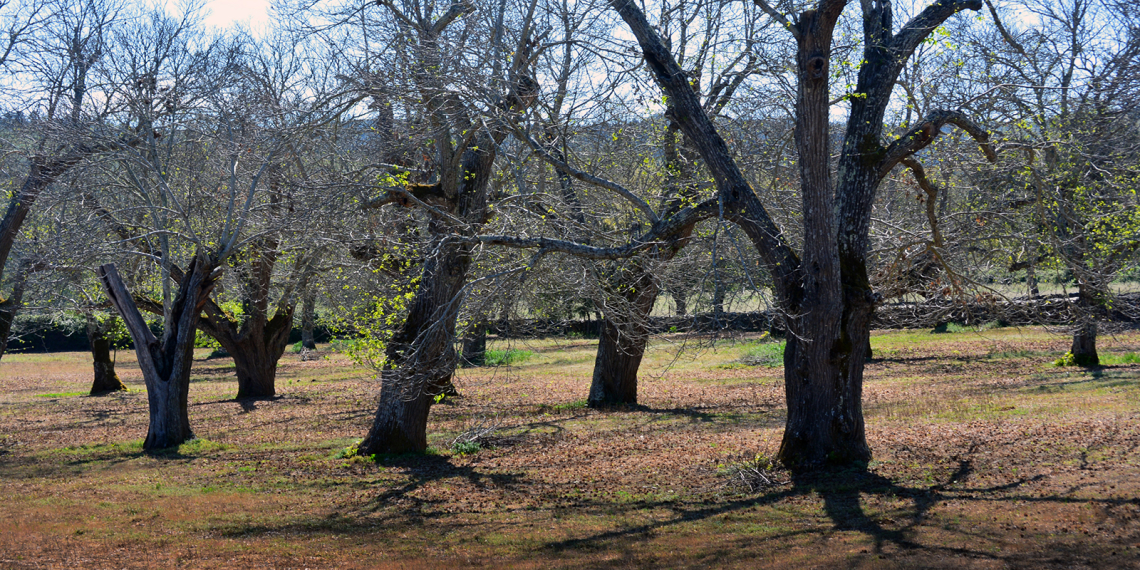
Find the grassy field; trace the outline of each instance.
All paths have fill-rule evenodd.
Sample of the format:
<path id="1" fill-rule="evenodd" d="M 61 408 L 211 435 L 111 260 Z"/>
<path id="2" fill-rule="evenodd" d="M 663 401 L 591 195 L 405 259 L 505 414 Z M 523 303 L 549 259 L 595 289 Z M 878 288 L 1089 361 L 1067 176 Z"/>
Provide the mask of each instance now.
<path id="1" fill-rule="evenodd" d="M 0 568 L 430 568 L 453 567 L 584 568 L 1140 568 L 1140 334 L 1131 332 L 1101 339 L 1107 366 L 1092 370 L 1052 366 L 1067 342 L 1040 329 L 996 329 L 977 333 L 883 332 L 871 339 L 877 358 L 867 368 L 864 402 L 874 461 L 865 469 L 794 476 L 772 465 L 785 416 L 779 346 L 753 338 L 725 344 L 677 336 L 655 340 L 642 371 L 639 408 L 601 412 L 584 408 L 596 344 L 589 340 L 492 343 L 496 360 L 511 365 L 461 371 L 455 380 L 463 396 L 433 408 L 429 455 L 363 458 L 345 452 L 368 428 L 380 385 L 341 355 L 324 350 L 322 360 L 304 362 L 291 353 L 282 361 L 277 399 L 238 402 L 231 360 L 202 358 L 194 368 L 189 414 L 197 439 L 159 456 L 140 452 L 146 426 L 146 394 L 131 354 L 120 352 L 118 367 L 130 392 L 89 398 L 90 364 L 85 353 L 5 355 L 0 370 Z M 452 443 L 476 427 L 497 427 L 480 445 Z"/>

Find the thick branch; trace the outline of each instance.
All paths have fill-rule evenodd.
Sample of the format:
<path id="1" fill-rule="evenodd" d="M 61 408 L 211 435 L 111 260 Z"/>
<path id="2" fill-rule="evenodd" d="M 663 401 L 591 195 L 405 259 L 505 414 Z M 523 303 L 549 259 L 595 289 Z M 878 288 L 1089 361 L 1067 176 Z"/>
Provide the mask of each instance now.
<path id="1" fill-rule="evenodd" d="M 926 39 L 932 31 L 953 15 L 963 10 L 980 10 L 982 6 L 982 0 L 939 0 L 926 8 L 911 20 L 901 29 L 892 42 L 891 47 L 900 61 L 909 58 L 918 45 Z"/>
<path id="2" fill-rule="evenodd" d="M 795 39 L 799 40 L 799 31 L 792 24 L 785 15 L 774 8 L 764 0 L 753 0 L 754 4 L 789 31 Z"/>
<path id="3" fill-rule="evenodd" d="M 927 195 L 925 206 L 926 215 L 931 229 L 932 236 L 932 240 L 934 247 L 940 248 L 944 246 L 944 242 L 938 224 L 937 217 L 935 211 L 935 206 L 938 190 L 936 186 L 929 180 L 921 163 L 920 163 L 912 157 L 906 157 L 900 161 L 911 170 L 918 185 Z"/>
<path id="4" fill-rule="evenodd" d="M 884 152 L 878 166 L 879 177 L 884 177 L 901 161 L 931 144 L 945 124 L 952 124 L 962 129 L 975 139 L 988 160 L 992 162 L 996 161 L 996 154 L 987 131 L 959 111 L 938 110 L 932 112 L 907 133 L 890 144 Z"/>
<path id="5" fill-rule="evenodd" d="M 158 340 L 150 330 L 142 316 L 132 296 L 117 271 L 114 263 L 102 265 L 96 271 L 103 284 L 109 299 L 121 316 L 136 346 L 140 348 L 138 356 L 142 357 L 144 351 L 150 354 L 153 349 L 157 347 Z"/>
<path id="6" fill-rule="evenodd" d="M 726 144 L 707 115 L 686 74 L 680 67 L 642 12 L 632 0 L 610 0 L 610 4 L 626 23 L 638 41 L 647 64 L 661 88 L 668 96 L 672 119 L 698 150 L 717 183 L 718 193 L 723 200 L 727 217 L 746 213 L 755 231 L 749 233 L 765 263 L 777 280 L 777 290 L 789 294 L 793 275 L 799 268 L 799 260 L 753 191 L 729 152 Z"/>
<path id="7" fill-rule="evenodd" d="M 716 215 L 718 211 L 718 199 L 710 199 L 691 208 L 686 208 L 657 224 L 648 232 L 625 245 L 613 247 L 604 247 L 592 246 L 572 241 L 541 237 L 533 238 L 498 235 L 486 235 L 457 238 L 463 241 L 484 244 L 526 249 L 540 248 L 550 252 L 558 252 L 588 259 L 616 259 L 632 257 L 640 252 L 662 243 L 693 224 Z"/>
<path id="8" fill-rule="evenodd" d="M 437 36 L 454 20 L 473 8 L 473 5 L 469 2 L 461 0 L 456 0 L 451 5 L 448 11 L 432 24 L 430 30 L 431 36 Z"/>

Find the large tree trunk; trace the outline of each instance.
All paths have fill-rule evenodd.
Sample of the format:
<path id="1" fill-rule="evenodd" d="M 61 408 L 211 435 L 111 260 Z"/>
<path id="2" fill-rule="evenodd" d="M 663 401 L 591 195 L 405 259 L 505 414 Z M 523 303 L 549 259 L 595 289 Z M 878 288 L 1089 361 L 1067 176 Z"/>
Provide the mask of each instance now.
<path id="1" fill-rule="evenodd" d="M 229 319 L 212 304 L 206 304 L 206 318 L 199 323 L 199 328 L 215 339 L 234 360 L 238 386 L 237 398 L 265 398 L 275 396 L 275 377 L 278 363 L 288 345 L 288 340 L 293 319 L 293 307 L 287 304 L 281 307 L 273 318 L 267 321 L 263 312 L 256 312 L 239 325 Z"/>
<path id="2" fill-rule="evenodd" d="M 659 292 L 659 286 L 650 273 L 636 259 L 630 267 L 619 273 L 616 286 L 609 286 L 613 298 L 606 303 L 607 314 L 602 324 L 589 396 L 588 405 L 593 408 L 601 408 L 619 405 L 632 405 L 637 403 L 637 374 L 649 338 L 648 319 Z"/>
<path id="3" fill-rule="evenodd" d="M 866 346 L 864 322 L 856 320 L 845 322 L 846 299 L 841 285 L 846 276 L 840 269 L 840 239 L 830 167 L 828 66 L 830 58 L 832 27 L 839 14 L 804 11 L 798 24 L 798 87 L 795 135 L 799 158 L 804 216 L 804 245 L 801 269 L 802 297 L 796 312 L 785 315 L 790 329 L 785 350 L 785 388 L 788 407 L 788 417 L 779 454 L 784 463 L 798 467 L 830 462 L 842 463 L 869 459 L 869 450 L 865 440 L 861 407 L 862 353 Z M 843 233 L 848 234 L 854 228 L 846 227 Z"/>
<path id="4" fill-rule="evenodd" d="M 961 9 L 981 9 L 980 0 L 940 1 L 926 7 L 895 34 L 890 2 L 863 2 L 864 50 L 838 168 L 838 187 L 832 187 L 830 176 L 829 66 L 833 29 L 847 2 L 823 0 L 790 22 L 766 5 L 766 11 L 784 25 L 797 42 L 796 142 L 803 204 L 803 256 L 795 254 L 743 176 L 682 70 L 635 2 L 609 0 L 640 43 L 648 67 L 671 100 L 671 117 L 698 149 L 716 183 L 725 217 L 743 227 L 771 274 L 790 333 L 785 353 L 785 380 L 789 415 L 779 456 L 785 462 L 800 468 L 826 462 L 859 462 L 871 458 L 865 438 L 861 406 L 862 375 L 869 334 L 869 323 L 876 299 L 868 283 L 865 260 L 871 209 L 879 181 L 899 162 L 929 145 L 944 124 L 952 123 L 968 131 L 982 146 L 990 160 L 996 159 L 986 133 L 958 112 L 934 112 L 885 148 L 882 142 L 883 118 L 901 67 L 930 32 Z"/>
<path id="5" fill-rule="evenodd" d="M 1077 328 L 1073 335 L 1073 340 L 1070 352 L 1072 353 L 1074 363 L 1083 366 L 1094 367 L 1099 365 L 1099 356 L 1097 352 L 1096 344 L 1098 329 L 1097 323 L 1091 319 L 1080 324 Z"/>
<path id="6" fill-rule="evenodd" d="M 639 331 L 621 330 L 613 320 L 607 318 L 603 323 L 593 372 L 593 376 L 587 404 L 592 408 L 603 408 L 619 405 L 632 405 L 637 403 L 637 373 L 644 354 L 648 336 Z M 635 324 L 631 328 L 642 328 Z"/>
<path id="7" fill-rule="evenodd" d="M 180 444 L 193 437 L 189 422 L 187 410 L 190 372 L 193 360 L 193 348 L 198 321 L 204 306 L 214 285 L 221 274 L 221 268 L 203 253 L 199 253 L 184 274 L 167 320 L 161 341 L 152 334 L 113 264 L 102 265 L 98 271 L 109 298 L 124 320 L 134 342 L 139 363 L 147 389 L 149 413 L 149 428 L 143 447 L 147 451 L 162 449 Z"/>
<path id="8" fill-rule="evenodd" d="M 1103 305 L 1102 300 L 1106 296 L 1091 284 L 1088 276 L 1081 276 L 1079 283 L 1079 293 L 1078 302 L 1080 314 L 1073 335 L 1073 340 L 1070 351 L 1072 355 L 1074 363 L 1080 366 L 1092 367 L 1099 366 L 1099 357 L 1096 346 L 1098 331 L 1096 317 Z"/>
<path id="9" fill-rule="evenodd" d="M 419 452 L 426 450 L 426 428 L 429 410 L 438 395 L 446 393 L 458 358 L 452 341 L 460 303 L 458 297 L 465 283 L 470 260 L 471 246 L 452 242 L 439 247 L 440 254 L 426 261 L 415 301 L 402 328 L 391 340 L 388 347 L 389 369 L 383 371 L 379 406 L 372 426 L 358 448 L 362 455 Z M 444 241 L 446 235 L 440 226 L 432 232 Z"/>
<path id="10" fill-rule="evenodd" d="M 380 400 L 373 425 L 367 436 L 358 447 L 358 452 L 362 455 L 411 453 L 422 452 L 427 448 L 426 431 L 428 416 L 434 397 L 425 389 L 412 394 L 407 394 L 400 388 L 406 383 L 396 377 L 402 371 L 394 369 L 382 371 L 382 384 Z"/>
<path id="11" fill-rule="evenodd" d="M 105 334 L 112 327 L 116 317 L 112 316 L 105 323 L 99 323 L 93 315 L 87 314 L 86 329 L 93 359 L 94 376 L 90 394 L 95 395 L 111 392 L 128 390 L 115 372 L 115 363 L 111 356 L 111 343 Z"/>
<path id="12" fill-rule="evenodd" d="M 235 343 L 235 350 L 227 348 L 234 360 L 238 383 L 237 399 L 270 397 L 275 395 L 275 380 L 278 363 L 288 345 L 288 336 L 291 331 L 292 311 L 288 310 L 284 316 L 280 315 L 264 325 L 260 335 L 251 334 Z"/>

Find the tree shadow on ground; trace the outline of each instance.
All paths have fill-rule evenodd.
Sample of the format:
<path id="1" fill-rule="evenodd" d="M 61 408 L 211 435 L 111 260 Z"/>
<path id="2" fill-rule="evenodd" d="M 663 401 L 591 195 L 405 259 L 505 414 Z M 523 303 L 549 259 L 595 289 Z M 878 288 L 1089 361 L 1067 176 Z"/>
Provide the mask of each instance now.
<path id="1" fill-rule="evenodd" d="M 1074 564 L 1096 564 L 1100 559 L 1117 554 L 1112 545 L 1068 542 L 1059 539 L 1037 545 L 1033 553 L 996 551 L 992 549 L 993 536 L 987 536 L 982 529 L 941 528 L 977 541 L 977 547 L 924 544 L 918 536 L 919 527 L 930 518 L 933 507 L 947 500 L 964 501 L 1053 504 L 1078 504 L 1099 503 L 1106 506 L 1140 505 L 1140 499 L 1096 499 L 1011 493 L 1026 484 L 1045 479 L 1044 474 L 990 487 L 963 487 L 973 471 L 972 461 L 968 458 L 958 460 L 958 467 L 945 481 L 930 487 L 909 487 L 862 467 L 842 469 L 826 469 L 793 473 L 789 484 L 773 487 L 761 495 L 722 502 L 715 505 L 673 509 L 673 516 L 666 519 L 571 539 L 548 542 L 544 548 L 556 552 L 595 551 L 646 540 L 672 527 L 772 505 L 791 499 L 815 496 L 822 500 L 824 512 L 832 526 L 803 528 L 767 536 L 767 540 L 776 541 L 814 534 L 824 538 L 837 531 L 851 531 L 864 534 L 873 541 L 873 546 L 861 555 L 868 563 L 888 557 L 911 560 L 907 563 L 926 568 L 934 562 L 956 559 L 988 560 L 1013 567 L 1069 567 Z M 864 498 L 873 497 L 911 499 L 912 506 L 901 525 L 894 519 L 880 519 L 867 512 L 863 505 Z M 716 555 L 717 563 L 733 562 L 733 554 Z M 949 562 L 945 567 L 958 567 Z"/>
<path id="2" fill-rule="evenodd" d="M 442 516 L 423 512 L 437 502 L 416 496 L 416 491 L 433 482 L 456 478 L 466 479 L 479 488 L 496 487 L 517 488 L 526 483 L 520 474 L 484 473 L 477 470 L 475 466 L 457 466 L 447 457 L 435 455 L 409 453 L 409 454 L 375 456 L 374 461 L 388 470 L 395 469 L 401 470 L 408 476 L 405 482 L 386 487 L 353 512 L 337 512 L 325 517 L 303 517 L 279 525 L 263 524 L 238 524 L 220 529 L 223 536 L 244 536 L 289 533 L 320 533 L 375 534 L 381 528 L 390 530 L 409 525 L 420 526 Z M 397 506 L 400 510 L 394 515 L 387 510 Z M 465 526 L 457 523 L 450 526 Z"/>

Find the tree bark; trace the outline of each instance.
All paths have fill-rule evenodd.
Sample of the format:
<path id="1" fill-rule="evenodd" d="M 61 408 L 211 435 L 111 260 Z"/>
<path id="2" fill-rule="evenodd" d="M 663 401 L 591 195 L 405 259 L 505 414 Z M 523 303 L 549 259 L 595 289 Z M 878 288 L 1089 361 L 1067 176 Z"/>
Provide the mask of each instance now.
<path id="1" fill-rule="evenodd" d="M 1103 300 L 1106 296 L 1101 289 L 1090 283 L 1092 276 L 1082 274 L 1079 278 L 1079 292 L 1078 303 L 1080 307 L 1080 317 L 1073 334 L 1073 340 L 1070 351 L 1072 355 L 1074 363 L 1080 366 L 1091 367 L 1100 366 L 1099 357 L 1096 346 L 1098 331 L 1096 317 L 1104 305 Z"/>
<path id="2" fill-rule="evenodd" d="M 139 363 L 147 389 L 149 416 L 148 432 L 143 447 L 146 451 L 159 450 L 180 444 L 193 437 L 189 422 L 187 410 L 190 372 L 193 360 L 193 346 L 199 318 L 213 288 L 222 271 L 217 262 L 200 252 L 185 271 L 164 327 L 163 338 L 159 341 L 149 330 L 132 297 L 113 264 L 100 266 L 98 273 L 111 302 L 123 319 L 134 342 Z"/>
<path id="3" fill-rule="evenodd" d="M 293 318 L 293 307 L 289 305 L 282 306 L 272 319 L 265 320 L 263 315 L 251 315 L 240 325 L 230 320 L 213 306 L 207 305 L 205 318 L 199 324 L 199 328 L 215 339 L 234 360 L 238 386 L 237 399 L 274 397 L 277 365 L 287 346 Z"/>
<path id="4" fill-rule="evenodd" d="M 106 323 L 99 323 L 92 314 L 88 314 L 86 329 L 93 359 L 94 376 L 90 394 L 95 395 L 118 391 L 124 391 L 128 389 L 122 382 L 115 370 L 115 363 L 111 356 L 111 343 L 106 334 L 117 317 L 111 316 Z"/>
<path id="5" fill-rule="evenodd" d="M 643 267 L 640 259 L 634 259 L 629 267 L 618 271 L 615 283 L 607 287 L 612 297 L 603 308 L 606 314 L 601 326 L 599 342 L 588 400 L 589 408 L 603 408 L 618 405 L 633 405 L 637 403 L 637 375 L 649 338 L 648 319 L 659 293 L 659 285 L 649 271 Z M 663 254 L 671 259 L 676 250 L 668 247 Z"/>
<path id="6" fill-rule="evenodd" d="M 636 4 L 628 0 L 609 0 L 641 45 L 647 66 L 670 99 L 670 116 L 699 151 L 715 181 L 726 218 L 740 226 L 752 241 L 770 274 L 789 332 L 784 358 L 788 419 L 778 457 L 798 469 L 826 462 L 855 463 L 869 460 L 861 406 L 862 375 L 869 338 L 869 323 L 877 298 L 869 284 L 865 263 L 871 208 L 879 181 L 901 160 L 928 146 L 944 123 L 952 122 L 970 132 L 993 161 L 993 152 L 983 131 L 956 112 L 939 112 L 884 149 L 881 139 L 884 112 L 902 66 L 929 33 L 953 14 L 965 9 L 980 10 L 981 0 L 945 0 L 929 5 L 894 34 L 890 2 L 863 2 L 864 50 L 838 169 L 837 186 L 831 185 L 829 68 L 833 29 L 847 2 L 840 0 L 819 0 L 815 9 L 802 12 L 793 24 L 765 3 L 759 2 L 768 14 L 780 20 L 797 42 L 796 143 L 800 168 L 804 239 L 802 257 L 795 254 L 747 182 L 713 123 L 709 120 L 686 75 Z"/>
<path id="7" fill-rule="evenodd" d="M 1098 331 L 1097 322 L 1090 320 L 1079 325 L 1073 336 L 1073 340 L 1070 352 L 1072 353 L 1074 362 L 1081 366 L 1092 367 L 1099 366 L 1099 356 L 1097 352 L 1096 343 Z"/>
<path id="8" fill-rule="evenodd" d="M 630 295 L 630 309 L 633 314 L 623 316 L 624 326 L 613 316 L 609 316 L 603 321 L 588 400 L 589 408 L 601 408 L 619 405 L 633 405 L 637 403 L 637 375 L 648 340 L 647 317 L 657 296 L 657 285 L 650 279 L 644 279 L 651 282 Z"/>
<path id="9" fill-rule="evenodd" d="M 276 239 L 268 238 L 251 243 L 247 252 L 247 263 L 241 268 L 243 319 L 237 319 L 228 314 L 212 301 L 206 301 L 204 318 L 198 324 L 199 328 L 218 342 L 234 360 L 238 384 L 237 398 L 267 398 L 276 395 L 275 384 L 277 364 L 287 348 L 295 314 L 294 291 L 304 288 L 308 275 L 310 259 L 303 257 L 297 260 L 292 278 L 282 291 L 271 318 L 269 304 L 278 244 Z"/>
<path id="10" fill-rule="evenodd" d="M 460 303 L 459 296 L 465 283 L 470 261 L 471 245 L 446 242 L 446 233 L 442 227 L 435 227 L 433 233 L 442 243 L 438 255 L 426 260 L 414 303 L 401 329 L 391 340 L 388 347 L 388 370 L 382 371 L 380 401 L 373 424 L 357 449 L 364 455 L 421 452 L 426 449 L 426 428 L 429 411 L 437 396 L 446 393 L 457 359 L 452 340 Z M 434 220 L 432 226 L 441 222 Z"/>

